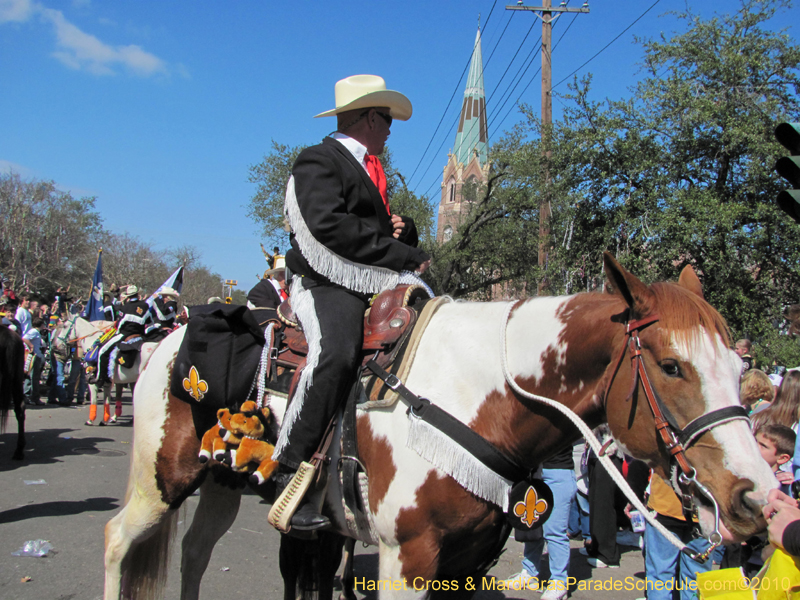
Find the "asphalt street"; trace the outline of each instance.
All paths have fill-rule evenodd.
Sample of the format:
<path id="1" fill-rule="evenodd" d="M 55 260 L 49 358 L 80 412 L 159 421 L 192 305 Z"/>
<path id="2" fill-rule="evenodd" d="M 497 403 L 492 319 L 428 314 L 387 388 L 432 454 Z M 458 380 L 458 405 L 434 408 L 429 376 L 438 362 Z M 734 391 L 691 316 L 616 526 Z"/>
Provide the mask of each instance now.
<path id="1" fill-rule="evenodd" d="M 104 568 L 104 525 L 122 506 L 129 467 L 132 433 L 130 396 L 126 391 L 123 417 L 118 425 L 89 427 L 82 424 L 88 417 L 88 407 L 41 406 L 27 408 L 28 443 L 24 462 L 11 461 L 16 439 L 16 422 L 11 414 L 6 432 L 0 436 L 0 600 L 102 599 Z M 244 496 L 237 520 L 216 546 L 200 592 L 205 600 L 240 598 L 282 600 L 282 585 L 278 568 L 279 535 L 265 522 L 269 506 L 249 492 Z M 581 542 L 573 541 L 570 574 L 576 581 L 570 597 L 579 600 L 628 600 L 644 596 L 641 591 L 624 589 L 643 578 L 643 561 L 639 549 L 626 548 L 620 569 L 592 569 L 578 552 Z M 502 580 L 519 571 L 523 545 L 510 539 L 499 561 L 490 574 Z M 359 544 L 355 563 L 356 577 L 377 580 L 377 549 Z M 180 589 L 180 543 L 175 544 L 164 598 L 178 598 Z M 42 558 L 12 556 L 28 540 L 46 539 L 54 547 L 50 555 Z M 539 598 L 535 591 L 502 591 L 487 589 L 475 595 L 481 600 L 499 600 L 503 598 Z M 198 497 L 189 497 L 181 514 L 178 535 L 179 539 L 190 522 Z M 374 598 L 374 593 L 359 593 L 359 597 Z"/>

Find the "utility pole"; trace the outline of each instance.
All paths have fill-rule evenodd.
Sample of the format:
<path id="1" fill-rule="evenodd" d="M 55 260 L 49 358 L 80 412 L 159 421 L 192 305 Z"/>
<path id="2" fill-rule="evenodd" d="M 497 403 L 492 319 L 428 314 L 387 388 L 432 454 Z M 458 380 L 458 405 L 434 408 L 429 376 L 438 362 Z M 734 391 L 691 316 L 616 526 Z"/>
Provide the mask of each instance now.
<path id="1" fill-rule="evenodd" d="M 566 1 L 562 0 L 560 7 L 551 7 L 551 0 L 542 0 L 543 6 L 538 7 L 522 5 L 523 0 L 519 0 L 516 6 L 506 6 L 506 10 L 519 10 L 533 12 L 542 22 L 542 69 L 541 110 L 542 136 L 541 140 L 544 159 L 544 187 L 542 191 L 539 209 L 539 236 L 538 265 L 543 271 L 547 264 L 551 214 L 550 191 L 551 180 L 550 175 L 551 145 L 552 117 L 552 65 L 551 61 L 552 39 L 552 22 L 563 13 L 589 13 L 588 1 L 584 2 L 581 8 L 566 7 Z M 543 276 L 537 289 L 540 295 L 546 290 L 547 284 L 546 280 Z"/>

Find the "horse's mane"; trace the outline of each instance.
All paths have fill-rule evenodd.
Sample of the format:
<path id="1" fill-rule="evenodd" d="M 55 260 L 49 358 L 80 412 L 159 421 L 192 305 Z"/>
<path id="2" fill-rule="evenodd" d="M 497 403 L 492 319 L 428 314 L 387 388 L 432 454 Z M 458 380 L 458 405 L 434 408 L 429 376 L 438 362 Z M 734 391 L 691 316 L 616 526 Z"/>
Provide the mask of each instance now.
<path id="1" fill-rule="evenodd" d="M 719 335 L 725 346 L 731 346 L 730 331 L 726 322 L 722 315 L 700 296 L 673 282 L 653 283 L 650 287 L 655 296 L 662 329 L 666 337 L 663 343 L 668 344 L 672 341 L 688 344 L 698 341 L 701 326 L 711 337 L 715 333 Z"/>

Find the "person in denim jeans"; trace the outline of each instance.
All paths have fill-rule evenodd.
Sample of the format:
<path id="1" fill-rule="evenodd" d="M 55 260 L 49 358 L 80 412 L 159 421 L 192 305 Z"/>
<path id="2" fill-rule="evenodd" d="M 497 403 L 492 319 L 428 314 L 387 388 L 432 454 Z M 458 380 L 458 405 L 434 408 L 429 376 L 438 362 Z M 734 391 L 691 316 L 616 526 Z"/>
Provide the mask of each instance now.
<path id="1" fill-rule="evenodd" d="M 543 591 L 542 600 L 562 600 L 568 597 L 567 580 L 570 555 L 570 545 L 567 531 L 570 511 L 577 489 L 573 465 L 572 448 L 571 446 L 542 464 L 542 479 L 553 492 L 553 510 L 543 527 L 543 539 L 524 543 L 522 571 L 518 574 L 505 582 L 511 590 L 530 589 Z M 550 576 L 549 581 L 541 579 L 541 560 L 545 541 L 547 541 Z"/>
<path id="2" fill-rule="evenodd" d="M 693 589 L 698 573 L 712 570 L 714 562 L 721 561 L 723 553 L 722 545 L 716 548 L 705 563 L 699 563 L 680 551 L 648 522 L 645 531 L 645 569 L 647 588 L 647 600 L 672 600 L 673 596 L 672 588 L 679 589 L 680 600 L 695 600 L 698 593 Z M 696 523 L 686 522 L 682 515 L 681 502 L 669 484 L 653 473 L 650 487 L 651 491 L 648 506 L 651 510 L 655 510 L 657 520 L 691 549 L 702 553 L 710 546 L 709 542 L 701 537 L 695 537 Z M 656 582 L 661 582 L 662 590 L 655 589 Z"/>

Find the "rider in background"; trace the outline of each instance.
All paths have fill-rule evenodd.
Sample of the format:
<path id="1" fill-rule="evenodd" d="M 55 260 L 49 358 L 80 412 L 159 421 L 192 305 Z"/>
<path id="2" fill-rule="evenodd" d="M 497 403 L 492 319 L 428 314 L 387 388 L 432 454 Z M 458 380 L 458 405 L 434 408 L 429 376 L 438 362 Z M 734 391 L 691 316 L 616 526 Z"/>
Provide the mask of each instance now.
<path id="1" fill-rule="evenodd" d="M 180 295 L 177 291 L 170 287 L 164 287 L 158 294 L 154 300 L 151 309 L 154 322 L 163 329 L 167 329 L 171 330 L 175 326 L 178 313 L 178 300 Z"/>
<path id="2" fill-rule="evenodd" d="M 104 344 L 99 353 L 96 380 L 98 390 L 102 389 L 105 383 L 111 381 L 108 373 L 109 367 L 109 358 L 112 350 L 119 342 L 124 341 L 132 342 L 144 335 L 146 326 L 152 319 L 149 305 L 145 301 L 140 300 L 138 287 L 129 284 L 121 293 L 123 304 L 119 310 L 120 317 L 117 323 L 117 334 Z"/>

